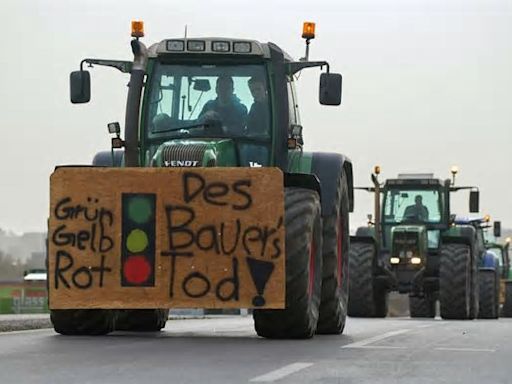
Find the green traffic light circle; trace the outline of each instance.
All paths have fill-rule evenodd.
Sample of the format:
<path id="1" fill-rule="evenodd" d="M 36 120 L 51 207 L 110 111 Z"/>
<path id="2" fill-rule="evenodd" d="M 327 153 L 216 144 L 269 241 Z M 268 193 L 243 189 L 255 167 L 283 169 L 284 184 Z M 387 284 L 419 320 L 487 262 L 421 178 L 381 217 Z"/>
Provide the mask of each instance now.
<path id="1" fill-rule="evenodd" d="M 132 253 L 136 253 L 144 251 L 148 245 L 148 238 L 145 232 L 139 229 L 133 229 L 129 234 L 126 241 L 126 246 L 128 250 Z"/>
<path id="2" fill-rule="evenodd" d="M 128 212 L 129 218 L 137 223 L 142 224 L 147 222 L 151 218 L 152 212 L 152 205 L 150 200 L 144 197 L 135 197 L 130 200 L 128 207 Z"/>

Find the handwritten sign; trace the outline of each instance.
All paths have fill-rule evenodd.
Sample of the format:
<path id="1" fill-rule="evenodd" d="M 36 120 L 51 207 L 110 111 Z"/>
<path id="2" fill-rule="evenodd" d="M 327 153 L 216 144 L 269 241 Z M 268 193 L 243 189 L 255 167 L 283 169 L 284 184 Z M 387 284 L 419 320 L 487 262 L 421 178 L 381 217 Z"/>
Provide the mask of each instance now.
<path id="1" fill-rule="evenodd" d="M 50 181 L 49 258 L 49 283 L 50 305 L 51 309 L 80 308 L 154 308 L 169 307 L 192 308 L 283 308 L 285 303 L 284 211 L 283 176 L 278 168 L 174 168 L 126 168 L 60 167 L 52 175 Z"/>

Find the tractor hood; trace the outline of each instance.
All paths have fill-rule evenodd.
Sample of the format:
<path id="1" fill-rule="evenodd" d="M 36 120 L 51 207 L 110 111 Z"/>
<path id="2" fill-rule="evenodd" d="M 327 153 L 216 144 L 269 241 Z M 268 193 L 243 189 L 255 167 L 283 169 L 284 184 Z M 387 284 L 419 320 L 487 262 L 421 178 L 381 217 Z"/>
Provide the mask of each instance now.
<path id="1" fill-rule="evenodd" d="M 199 167 L 232 166 L 239 166 L 235 144 L 232 139 L 174 139 L 166 142 L 160 145 L 151 161 L 151 166 L 156 167 Z"/>
<path id="2" fill-rule="evenodd" d="M 424 259 L 427 253 L 427 231 L 425 225 L 399 225 L 392 228 L 391 237 L 391 255 L 397 257 L 406 262 L 414 256 Z"/>

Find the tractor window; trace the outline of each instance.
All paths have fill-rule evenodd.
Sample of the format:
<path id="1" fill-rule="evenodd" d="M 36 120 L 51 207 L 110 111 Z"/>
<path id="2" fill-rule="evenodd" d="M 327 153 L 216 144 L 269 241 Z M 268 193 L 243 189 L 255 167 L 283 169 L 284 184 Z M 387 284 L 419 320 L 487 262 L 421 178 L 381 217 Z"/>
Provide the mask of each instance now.
<path id="1" fill-rule="evenodd" d="M 300 125 L 300 118 L 299 114 L 297 97 L 292 77 L 287 83 L 288 93 L 289 115 L 290 125 Z"/>
<path id="2" fill-rule="evenodd" d="M 384 200 L 384 213 L 383 222 L 392 224 L 410 222 L 440 223 L 441 219 L 441 197 L 438 190 L 434 189 L 426 190 L 404 189 L 389 189 L 385 195 Z"/>
<path id="3" fill-rule="evenodd" d="M 170 76 L 163 75 L 160 79 L 160 84 L 159 91 L 154 100 L 156 100 L 156 108 L 159 113 L 172 113 L 173 104 L 176 100 L 175 101 L 174 88 L 174 77 Z"/>
<path id="4" fill-rule="evenodd" d="M 170 138 L 194 136 L 199 137 L 246 137 L 271 138 L 271 118 L 269 105 L 270 101 L 265 69 L 263 65 L 239 65 L 235 66 L 217 65 L 178 65 L 156 64 L 148 89 L 149 101 L 146 106 L 146 133 L 149 138 Z"/>

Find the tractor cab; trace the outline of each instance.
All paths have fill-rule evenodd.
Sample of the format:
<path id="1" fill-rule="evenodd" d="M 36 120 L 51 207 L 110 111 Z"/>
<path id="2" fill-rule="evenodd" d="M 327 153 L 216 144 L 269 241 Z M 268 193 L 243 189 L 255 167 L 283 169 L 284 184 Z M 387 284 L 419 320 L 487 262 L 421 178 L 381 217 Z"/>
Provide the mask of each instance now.
<path id="1" fill-rule="evenodd" d="M 324 105 L 339 105 L 341 101 L 341 75 L 329 72 L 329 64 L 325 61 L 309 61 L 309 41 L 314 38 L 314 23 L 305 23 L 302 37 L 306 40 L 306 56 L 296 61 L 276 44 L 235 38 L 172 38 L 163 40 L 148 47 L 139 39 L 144 36 L 142 25 L 134 24 L 131 44 L 134 57 L 133 62 L 101 59 L 83 59 L 79 70 L 71 73 L 71 102 L 76 103 L 88 102 L 90 98 L 90 74 L 82 68 L 84 64 L 110 66 L 130 75 L 123 140 L 120 136 L 120 123 L 109 124 L 109 132 L 117 134 L 112 141 L 112 151 L 98 156 L 96 165 L 105 165 L 101 158 L 108 159 L 112 153 L 111 165 L 166 167 L 213 167 L 217 166 L 246 167 L 276 166 L 287 172 L 289 159 L 302 152 L 303 138 L 295 86 L 296 75 L 303 69 L 317 67 L 326 68 L 319 81 L 319 102 Z M 120 159 L 114 159 L 114 151 Z"/>
<path id="2" fill-rule="evenodd" d="M 254 41 L 204 39 L 196 41 L 195 45 L 186 40 L 174 39 L 158 44 L 144 99 L 141 127 L 144 163 L 154 166 L 174 167 L 179 166 L 268 166 L 271 162 L 271 150 L 273 134 L 272 106 L 271 101 L 273 97 L 263 47 Z M 207 60 L 198 61 L 197 56 L 208 56 Z M 205 49 L 209 51 L 190 51 L 190 49 Z"/>
<path id="3" fill-rule="evenodd" d="M 440 229 L 448 226 L 448 218 L 446 212 L 446 196 L 442 180 L 434 179 L 432 175 L 414 175 L 402 174 L 396 179 L 388 179 L 385 184 L 383 190 L 382 218 L 383 238 L 382 245 L 384 249 L 394 248 L 404 242 L 406 238 L 413 239 L 424 243 L 414 245 L 419 250 L 434 249 L 439 246 L 439 237 Z"/>
<path id="4" fill-rule="evenodd" d="M 446 208 L 446 195 L 443 181 L 436 179 L 430 174 L 401 174 L 395 179 L 387 179 L 382 190 L 383 197 L 382 208 L 382 221 L 381 226 L 382 230 L 381 245 L 383 252 L 389 253 L 389 263 L 396 277 L 399 292 L 408 292 L 414 277 L 426 264 L 428 251 L 437 251 L 440 243 L 440 229 L 448 227 L 448 220 Z"/>

